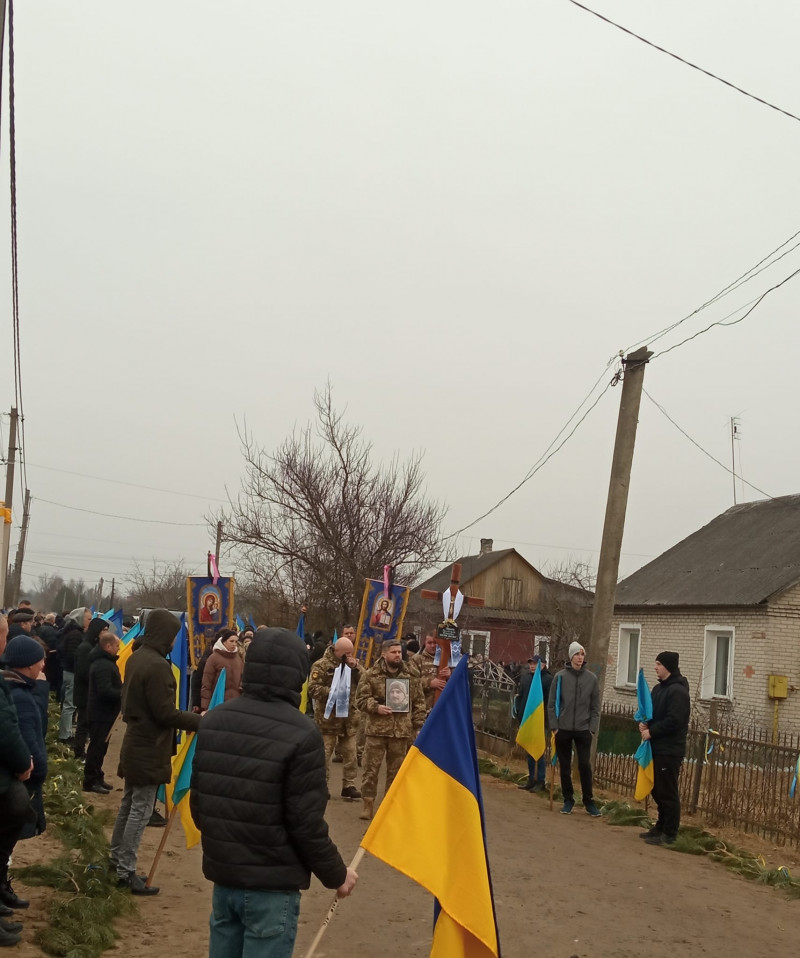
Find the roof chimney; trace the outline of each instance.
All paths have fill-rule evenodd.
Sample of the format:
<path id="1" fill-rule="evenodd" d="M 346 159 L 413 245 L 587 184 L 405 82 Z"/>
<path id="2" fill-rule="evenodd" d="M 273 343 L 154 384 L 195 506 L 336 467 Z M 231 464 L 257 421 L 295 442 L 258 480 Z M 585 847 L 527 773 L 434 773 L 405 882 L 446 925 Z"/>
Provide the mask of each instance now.
<path id="1" fill-rule="evenodd" d="M 479 555 L 483 556 L 491 553 L 493 548 L 493 539 L 485 538 L 480 538 L 480 551 Z"/>

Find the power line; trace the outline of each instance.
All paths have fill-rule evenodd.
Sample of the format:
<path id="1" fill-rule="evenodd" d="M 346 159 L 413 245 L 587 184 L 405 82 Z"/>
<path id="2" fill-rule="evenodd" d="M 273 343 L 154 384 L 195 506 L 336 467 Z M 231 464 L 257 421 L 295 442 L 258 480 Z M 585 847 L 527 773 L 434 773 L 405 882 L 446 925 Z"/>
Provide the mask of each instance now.
<path id="1" fill-rule="evenodd" d="M 644 394 L 676 429 L 697 448 L 728 473 L 769 499 L 773 499 L 773 496 L 746 480 L 715 457 L 702 446 L 685 431 L 668 413 L 665 408 L 661 405 L 643 388 Z"/>
<path id="2" fill-rule="evenodd" d="M 774 265 L 800 246 L 800 242 L 791 247 L 770 263 L 766 262 L 785 246 L 800 235 L 799 230 L 747 271 L 700 306 L 684 317 L 628 347 L 625 352 L 629 352 L 641 345 L 651 346 L 655 342 L 731 292 L 753 279 L 762 272 Z M 735 310 L 731 315 L 740 310 Z M 761 270 L 762 264 L 766 264 Z"/>
<path id="3" fill-rule="evenodd" d="M 31 467 L 64 474 L 136 488 L 168 494 L 198 499 L 204 501 L 227 503 L 230 500 L 162 488 L 133 482 L 77 472 L 30 462 Z"/>
<path id="4" fill-rule="evenodd" d="M 34 501 L 42 502 L 62 508 L 89 514 L 135 522 L 173 526 L 188 527 L 207 527 L 207 523 L 185 523 L 135 517 L 113 514 L 104 513 L 68 505 L 41 498 L 37 496 Z"/>
<path id="5" fill-rule="evenodd" d="M 447 541 L 456 537 L 493 513 L 510 498 L 540 470 L 555 454 L 559 452 L 601 400 L 611 386 L 616 384 L 619 374 L 609 381 L 594 401 L 586 410 L 571 430 L 558 445 L 553 448 L 554 444 L 592 394 L 605 373 L 616 358 L 615 356 L 607 365 L 604 372 L 572 415 L 542 456 L 531 468 L 523 479 L 492 507 L 471 522 L 452 533 L 444 537 L 442 541 Z"/>
<path id="6" fill-rule="evenodd" d="M 733 83 L 707 70 L 660 46 L 583 4 L 575 0 L 568 0 L 568 2 L 651 47 L 695 70 L 764 105 L 795 120 L 800 121 L 800 117 L 758 96 L 747 91 Z"/>
<path id="7" fill-rule="evenodd" d="M 739 319 L 728 321 L 724 319 L 716 321 L 674 345 L 655 354 L 651 359 L 655 359 L 668 353 L 707 332 L 717 326 L 730 326 L 735 325 L 743 321 L 752 313 L 768 294 L 779 288 L 800 274 L 800 267 L 798 269 L 773 286 L 768 289 L 755 300 L 747 311 Z"/>

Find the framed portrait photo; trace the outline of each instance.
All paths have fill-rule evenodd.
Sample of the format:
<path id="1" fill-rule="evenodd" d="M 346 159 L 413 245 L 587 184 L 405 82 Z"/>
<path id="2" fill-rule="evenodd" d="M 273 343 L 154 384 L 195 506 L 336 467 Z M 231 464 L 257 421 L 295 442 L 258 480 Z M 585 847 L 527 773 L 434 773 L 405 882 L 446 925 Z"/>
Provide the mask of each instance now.
<path id="1" fill-rule="evenodd" d="M 410 680 L 407 678 L 386 678 L 385 703 L 394 713 L 408 713 L 410 710 Z"/>

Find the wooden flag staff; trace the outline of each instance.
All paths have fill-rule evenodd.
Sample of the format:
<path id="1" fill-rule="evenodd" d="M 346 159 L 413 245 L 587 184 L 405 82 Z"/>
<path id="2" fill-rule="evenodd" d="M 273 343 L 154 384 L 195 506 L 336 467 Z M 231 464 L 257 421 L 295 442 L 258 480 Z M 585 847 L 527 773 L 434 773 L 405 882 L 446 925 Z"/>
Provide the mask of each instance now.
<path id="1" fill-rule="evenodd" d="M 304 958 L 313 958 L 317 948 L 326 930 L 336 911 L 340 899 L 338 893 L 334 898 L 326 915 Z M 349 867 L 354 870 L 357 868 L 364 855 L 365 851 L 364 847 L 359 847 Z"/>

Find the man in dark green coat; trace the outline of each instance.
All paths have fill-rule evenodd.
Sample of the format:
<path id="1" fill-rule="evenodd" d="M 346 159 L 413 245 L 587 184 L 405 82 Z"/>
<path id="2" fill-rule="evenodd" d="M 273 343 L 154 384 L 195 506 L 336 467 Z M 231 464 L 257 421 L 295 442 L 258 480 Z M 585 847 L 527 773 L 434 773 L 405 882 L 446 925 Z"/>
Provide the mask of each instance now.
<path id="1" fill-rule="evenodd" d="M 176 709 L 176 684 L 170 663 L 166 658 L 180 629 L 179 620 L 164 608 L 149 613 L 144 634 L 126 666 L 122 694 L 122 717 L 127 726 L 120 753 L 120 774 L 125 780 L 124 793 L 111 838 L 111 862 L 117 871 L 119 884 L 140 895 L 157 894 L 158 888 L 145 886 L 145 877 L 136 874 L 136 859 L 143 832 L 152 814 L 158 786 L 171 781 L 171 758 L 175 752 L 175 729 L 197 730 L 201 715 Z"/>

